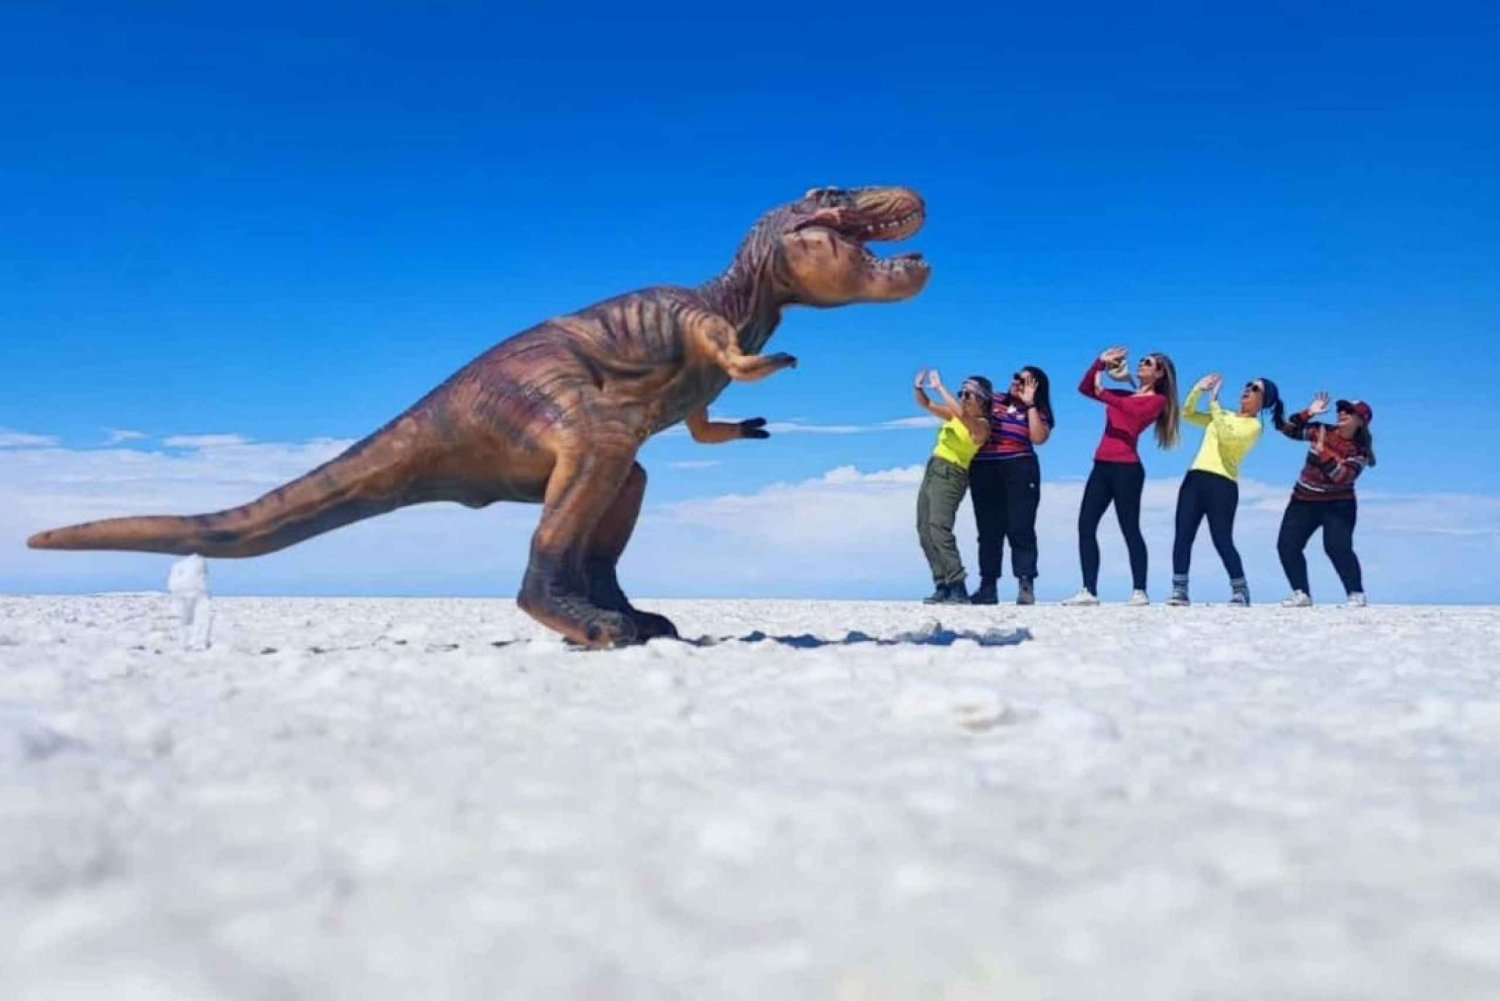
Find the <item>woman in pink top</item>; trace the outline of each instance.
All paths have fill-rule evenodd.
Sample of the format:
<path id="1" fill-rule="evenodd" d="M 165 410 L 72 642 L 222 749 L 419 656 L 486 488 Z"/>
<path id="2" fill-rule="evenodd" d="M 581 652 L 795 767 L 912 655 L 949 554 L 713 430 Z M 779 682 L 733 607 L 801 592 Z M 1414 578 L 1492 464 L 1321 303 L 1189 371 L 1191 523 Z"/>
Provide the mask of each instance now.
<path id="1" fill-rule="evenodd" d="M 1133 584 L 1132 605 L 1147 605 L 1147 550 L 1139 525 L 1141 496 L 1146 475 L 1136 446 L 1141 432 L 1154 423 L 1157 442 L 1163 449 L 1177 446 L 1179 417 L 1175 368 L 1169 357 L 1157 352 L 1142 357 L 1137 370 L 1138 390 L 1105 389 L 1102 384 L 1105 369 L 1115 369 L 1127 358 L 1127 348 L 1119 347 L 1104 351 L 1085 374 L 1078 391 L 1106 405 L 1106 425 L 1081 502 L 1078 523 L 1083 589 L 1064 605 L 1096 605 L 1100 555 L 1096 530 L 1106 510 L 1112 503 L 1128 548 Z"/>

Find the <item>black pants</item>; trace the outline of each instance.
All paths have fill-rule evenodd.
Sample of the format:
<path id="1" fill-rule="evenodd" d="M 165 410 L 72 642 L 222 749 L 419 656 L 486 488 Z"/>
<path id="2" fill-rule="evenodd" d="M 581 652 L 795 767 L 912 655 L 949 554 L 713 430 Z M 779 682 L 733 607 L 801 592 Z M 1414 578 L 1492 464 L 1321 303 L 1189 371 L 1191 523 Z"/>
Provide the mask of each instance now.
<path id="1" fill-rule="evenodd" d="M 1037 457 L 1029 455 L 1010 459 L 974 461 L 970 467 L 970 488 L 978 534 L 979 566 L 982 580 L 993 581 L 1001 577 L 1004 541 L 1010 541 L 1012 570 L 1016 578 L 1036 578 L 1038 550 L 1036 530 L 1036 519 L 1040 496 L 1040 469 Z"/>
<path id="2" fill-rule="evenodd" d="M 1192 470 L 1187 473 L 1180 487 L 1176 510 L 1176 522 L 1173 553 L 1173 572 L 1175 576 L 1185 576 L 1189 573 L 1193 545 L 1202 520 L 1207 517 L 1212 541 L 1231 580 L 1241 580 L 1244 575 L 1242 561 L 1234 545 L 1232 535 L 1239 494 L 1237 483 L 1227 477 L 1202 470 Z"/>
<path id="3" fill-rule="evenodd" d="M 1303 501 L 1294 497 L 1287 506 L 1280 528 L 1277 546 L 1283 568 L 1292 589 L 1310 593 L 1304 549 L 1313 534 L 1321 527 L 1323 531 L 1323 546 L 1347 592 L 1363 592 L 1361 567 L 1353 548 L 1352 539 L 1357 517 L 1357 502 L 1353 499 L 1326 501 Z"/>
<path id="4" fill-rule="evenodd" d="M 1147 580 L 1147 549 L 1140 527 L 1140 503 L 1145 480 L 1144 466 L 1139 463 L 1119 463 L 1096 460 L 1085 487 L 1078 517 L 1079 546 L 1084 586 L 1091 592 L 1097 594 L 1100 554 L 1097 538 L 1098 524 L 1112 502 L 1127 545 L 1134 589 L 1145 590 Z"/>

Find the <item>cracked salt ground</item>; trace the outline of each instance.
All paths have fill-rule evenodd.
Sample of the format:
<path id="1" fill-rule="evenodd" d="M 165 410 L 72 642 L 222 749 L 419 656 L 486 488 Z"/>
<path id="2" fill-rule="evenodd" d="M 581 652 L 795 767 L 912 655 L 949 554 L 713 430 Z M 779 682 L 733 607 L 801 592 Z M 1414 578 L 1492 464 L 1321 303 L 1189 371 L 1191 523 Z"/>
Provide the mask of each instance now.
<path id="1" fill-rule="evenodd" d="M 916 603 L 652 602 L 703 644 L 662 642 L 607 654 L 574 652 L 502 601 L 215 599 L 212 648 L 183 651 L 178 611 L 167 596 L 0 600 L 0 997 L 779 997 L 1500 997 L 1500 667 L 1491 654 L 1500 611 L 1484 608 L 943 609 L 940 626 Z"/>

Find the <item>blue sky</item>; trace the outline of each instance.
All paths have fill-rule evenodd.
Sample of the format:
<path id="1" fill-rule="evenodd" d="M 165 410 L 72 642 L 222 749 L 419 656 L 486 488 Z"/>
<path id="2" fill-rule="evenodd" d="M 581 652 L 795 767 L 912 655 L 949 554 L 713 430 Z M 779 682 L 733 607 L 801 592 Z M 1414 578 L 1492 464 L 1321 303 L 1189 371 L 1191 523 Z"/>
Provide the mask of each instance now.
<path id="1" fill-rule="evenodd" d="M 194 470 L 231 504 L 319 440 L 361 437 L 497 340 L 546 318 L 643 284 L 699 282 L 717 272 L 758 213 L 817 184 L 907 183 L 928 197 L 929 227 L 910 243 L 935 265 L 929 290 L 909 304 L 789 313 L 773 346 L 800 356 L 800 369 L 726 392 L 716 411 L 859 433 L 793 433 L 711 449 L 668 435 L 646 447 L 653 506 L 700 502 L 814 481 L 845 465 L 869 475 L 922 462 L 929 432 L 881 427 L 913 413 L 908 380 L 919 366 L 1003 376 L 1029 362 L 1053 374 L 1060 429 L 1042 456 L 1049 483 L 1085 476 L 1102 417 L 1071 389 L 1091 355 L 1113 342 L 1172 354 L 1184 381 L 1220 369 L 1231 384 L 1269 374 L 1297 404 L 1320 388 L 1373 401 L 1380 464 L 1360 486 L 1478 512 L 1448 567 L 1388 568 L 1433 576 L 1429 597 L 1474 597 L 1463 574 L 1500 554 L 1493 515 L 1500 475 L 1484 430 L 1497 401 L 1487 370 L 1500 317 L 1500 17 L 1492 5 L 1043 5 L 960 15 L 928 10 L 770 8 L 519 13 L 460 3 L 440 7 L 9 5 L 0 14 L 0 72 L 8 121 L 0 137 L 0 371 L 0 459 L 12 483 L 0 497 L 0 590 L 159 586 L 160 558 L 17 553 L 24 532 L 121 468 Z M 359 592 L 377 578 L 341 566 L 336 547 L 258 569 L 224 564 L 226 588 Z M 400 570 L 426 592 L 509 593 L 514 579 L 509 561 L 487 582 L 453 575 L 417 547 Z M 1294 444 L 1268 438 L 1246 466 L 1254 481 L 1289 487 L 1302 457 Z M 909 568 L 892 563 L 889 580 L 820 583 L 833 595 L 920 590 L 924 570 L 913 538 Z M 523 554 L 526 532 L 492 511 L 451 522 Z M 1076 557 L 1064 544 L 1043 555 L 1043 572 L 1057 589 L 1076 587 Z M 1146 455 L 1152 480 L 1176 481 L 1191 459 L 1192 448 Z M 728 587 L 739 593 L 777 593 L 770 571 Z M 155 504 L 147 482 L 112 495 Z M 359 538 L 392 542 L 413 520 Z M 115 512 L 106 494 L 84 505 L 92 515 Z M 1170 539 L 1151 539 L 1162 577 Z M 1043 516 L 1070 525 L 1074 512 L 1056 504 Z M 198 498 L 164 484 L 161 503 Z M 666 576 L 657 593 L 693 593 Z"/>

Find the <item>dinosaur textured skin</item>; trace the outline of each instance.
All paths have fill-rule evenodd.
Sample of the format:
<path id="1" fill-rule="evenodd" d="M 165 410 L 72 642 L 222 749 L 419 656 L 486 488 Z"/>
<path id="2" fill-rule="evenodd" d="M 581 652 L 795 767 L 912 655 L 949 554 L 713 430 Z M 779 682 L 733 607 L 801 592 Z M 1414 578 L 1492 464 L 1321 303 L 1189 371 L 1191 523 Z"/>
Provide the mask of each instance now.
<path id="1" fill-rule="evenodd" d="M 237 558 L 269 553 L 354 521 L 416 503 L 449 500 L 477 508 L 502 500 L 544 504 L 517 603 L 537 620 L 583 646 L 609 647 L 677 633 L 668 619 L 633 607 L 619 586 L 615 569 L 635 527 L 647 481 L 636 454 L 647 437 L 683 420 L 696 441 L 707 443 L 766 437 L 762 421 L 709 421 L 708 406 L 731 381 L 755 381 L 797 364 L 790 354 L 760 354 L 789 305 L 825 306 L 906 300 L 924 288 L 930 270 L 918 254 L 876 259 L 865 243 L 908 238 L 926 221 L 923 201 L 909 188 L 850 189 L 821 188 L 764 215 L 751 230 L 725 273 L 697 288 L 657 286 L 619 296 L 518 333 L 480 356 L 381 429 L 322 466 L 248 504 L 208 515 L 118 517 L 40 533 L 27 544 L 42 549 L 143 551 Z"/>

